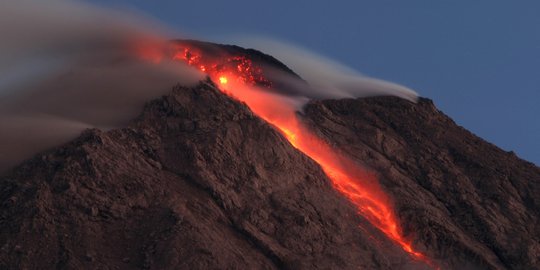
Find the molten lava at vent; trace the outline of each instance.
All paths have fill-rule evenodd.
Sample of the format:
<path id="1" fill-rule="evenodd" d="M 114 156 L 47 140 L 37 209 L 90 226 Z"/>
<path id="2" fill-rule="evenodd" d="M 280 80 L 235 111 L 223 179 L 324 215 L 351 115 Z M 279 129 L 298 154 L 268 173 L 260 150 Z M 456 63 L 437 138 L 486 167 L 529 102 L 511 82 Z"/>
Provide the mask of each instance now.
<path id="1" fill-rule="evenodd" d="M 296 148 L 318 163 L 331 181 L 335 189 L 345 196 L 371 224 L 381 231 L 415 259 L 424 262 L 429 266 L 436 267 L 426 256 L 413 248 L 410 241 L 406 240 L 400 231 L 397 218 L 387 197 L 378 184 L 376 177 L 362 169 L 351 160 L 340 154 L 324 141 L 310 131 L 299 119 L 294 108 L 286 97 L 276 95 L 260 89 L 272 87 L 271 82 L 266 79 L 261 68 L 254 65 L 248 56 L 233 56 L 224 54 L 207 56 L 200 49 L 179 44 L 172 59 L 181 60 L 207 74 L 212 80 L 220 83 L 220 87 L 223 92 L 232 97 L 246 103 L 254 113 L 280 130 L 289 142 Z"/>
<path id="2" fill-rule="evenodd" d="M 209 75 L 214 81 L 218 81 L 222 84 L 227 84 L 230 78 L 234 79 L 236 83 L 240 83 L 254 86 L 271 87 L 272 83 L 266 79 L 261 68 L 255 66 L 250 58 L 246 56 L 232 56 L 221 53 L 203 55 L 202 50 L 185 45 L 179 44 L 176 47 L 173 59 L 183 61 L 192 66 Z"/>

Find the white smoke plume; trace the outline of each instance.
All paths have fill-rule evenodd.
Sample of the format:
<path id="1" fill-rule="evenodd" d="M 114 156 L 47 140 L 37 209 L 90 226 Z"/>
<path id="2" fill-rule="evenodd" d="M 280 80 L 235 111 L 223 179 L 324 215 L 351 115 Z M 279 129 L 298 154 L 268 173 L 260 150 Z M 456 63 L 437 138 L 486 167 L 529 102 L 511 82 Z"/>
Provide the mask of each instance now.
<path id="1" fill-rule="evenodd" d="M 296 87 L 292 89 L 288 89 L 289 94 L 305 97 L 309 99 L 329 99 L 352 98 L 375 96 L 397 96 L 415 102 L 417 99 L 418 95 L 414 90 L 398 84 L 365 76 L 352 69 L 332 60 L 316 54 L 305 49 L 273 39 L 265 38 L 258 38 L 242 37 L 237 39 L 237 43 L 247 47 L 251 47 L 271 55 L 280 60 L 306 81 L 310 87 Z"/>
<path id="2" fill-rule="evenodd" d="M 152 49 L 167 43 L 164 29 L 151 20 L 132 13 L 96 7 L 82 2 L 63 0 L 19 0 L 0 2 L 0 94 L 0 172 L 38 152 L 63 143 L 77 136 L 83 129 L 91 127 L 110 128 L 124 125 L 138 114 L 145 102 L 166 93 L 177 83 L 188 85 L 193 84 L 202 79 L 201 75 L 179 62 L 162 61 L 158 64 L 139 59 L 134 52 L 141 49 L 144 55 L 145 44 L 151 44 Z"/>

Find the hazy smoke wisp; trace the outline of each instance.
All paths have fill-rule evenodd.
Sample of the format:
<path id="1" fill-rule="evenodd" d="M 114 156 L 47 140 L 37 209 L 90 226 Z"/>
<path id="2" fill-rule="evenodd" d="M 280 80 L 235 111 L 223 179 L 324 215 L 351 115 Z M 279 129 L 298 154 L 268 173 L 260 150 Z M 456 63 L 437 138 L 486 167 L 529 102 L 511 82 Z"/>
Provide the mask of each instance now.
<path id="1" fill-rule="evenodd" d="M 365 76 L 352 69 L 347 67 L 332 60 L 292 45 L 283 42 L 265 38 L 244 38 L 238 38 L 238 42 L 243 46 L 255 48 L 275 57 L 284 63 L 301 77 L 308 82 L 309 87 L 301 86 L 293 88 L 288 91 L 291 95 L 303 96 L 309 99 L 327 99 L 354 98 L 387 95 L 400 97 L 415 102 L 417 99 L 418 95 L 414 90 L 398 84 Z M 292 77 L 290 82 L 294 83 Z"/>
<path id="2" fill-rule="evenodd" d="M 63 0 L 22 0 L 0 2 L 0 31 L 2 38 L 0 45 L 0 172 L 37 152 L 68 141 L 78 135 L 83 129 L 92 127 L 109 128 L 124 125 L 138 114 L 145 102 L 168 92 L 177 83 L 188 85 L 194 84 L 203 77 L 182 63 L 170 61 L 162 61 L 158 64 L 139 59 L 134 52 L 148 44 L 152 47 L 166 46 L 168 41 L 164 38 L 164 31 L 155 22 L 134 14 L 96 7 L 82 2 Z"/>

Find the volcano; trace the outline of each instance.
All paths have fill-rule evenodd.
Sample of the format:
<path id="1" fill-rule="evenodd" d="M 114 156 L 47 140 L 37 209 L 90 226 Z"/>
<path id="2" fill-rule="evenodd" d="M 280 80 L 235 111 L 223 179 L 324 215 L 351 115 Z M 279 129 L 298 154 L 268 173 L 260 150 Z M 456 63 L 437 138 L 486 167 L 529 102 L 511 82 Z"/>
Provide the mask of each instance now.
<path id="1" fill-rule="evenodd" d="M 359 269 L 538 269 L 540 263 L 540 168 L 498 148 L 460 127 L 436 108 L 430 100 L 421 98 L 415 103 L 394 97 L 377 97 L 335 100 L 312 100 L 299 111 L 280 111 L 288 121 L 267 113 L 261 105 L 236 90 L 245 85 L 289 93 L 308 85 L 295 72 L 273 57 L 252 49 L 194 41 L 175 41 L 173 48 L 162 56 L 183 61 L 209 75 L 195 87 L 174 86 L 168 95 L 148 102 L 138 117 L 125 127 L 108 131 L 89 129 L 69 143 L 38 154 L 0 177 L 0 201 L 2 205 L 0 224 L 0 267 L 7 269 Z M 358 181 L 338 181 L 350 175 L 369 180 L 366 189 L 355 188 Z M 297 79 L 293 86 L 283 76 Z"/>

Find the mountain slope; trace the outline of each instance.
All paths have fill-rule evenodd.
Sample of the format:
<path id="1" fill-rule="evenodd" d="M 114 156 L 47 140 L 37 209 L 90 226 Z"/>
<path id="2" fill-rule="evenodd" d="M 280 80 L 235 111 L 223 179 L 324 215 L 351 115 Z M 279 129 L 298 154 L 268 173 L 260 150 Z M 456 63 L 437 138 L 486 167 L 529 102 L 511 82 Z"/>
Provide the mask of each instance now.
<path id="1" fill-rule="evenodd" d="M 398 98 L 388 97 L 377 97 L 354 100 L 330 100 L 310 103 L 305 110 L 305 119 L 320 136 L 334 143 L 335 147 L 379 174 L 380 181 L 395 201 L 397 211 L 404 225 L 404 230 L 416 235 L 417 243 L 436 253 L 437 257 L 457 269 L 465 267 L 496 269 L 536 269 L 540 267 L 540 168 L 494 146 L 455 124 L 452 120 L 436 109 L 431 101 L 421 98 L 417 105 Z"/>
<path id="2" fill-rule="evenodd" d="M 293 148 L 274 129 L 252 114 L 246 107 L 222 94 L 208 81 L 194 88 L 176 88 L 170 95 L 149 103 L 140 117 L 127 128 L 109 131 L 89 130 L 75 141 L 26 162 L 0 180 L 0 201 L 2 205 L 0 228 L 0 265 L 4 268 L 130 269 L 134 268 L 155 269 L 262 268 L 266 269 L 281 268 L 303 269 L 324 268 L 363 268 L 392 269 L 394 263 L 404 267 L 421 267 L 375 232 L 339 194 L 335 192 L 318 166 Z"/>

